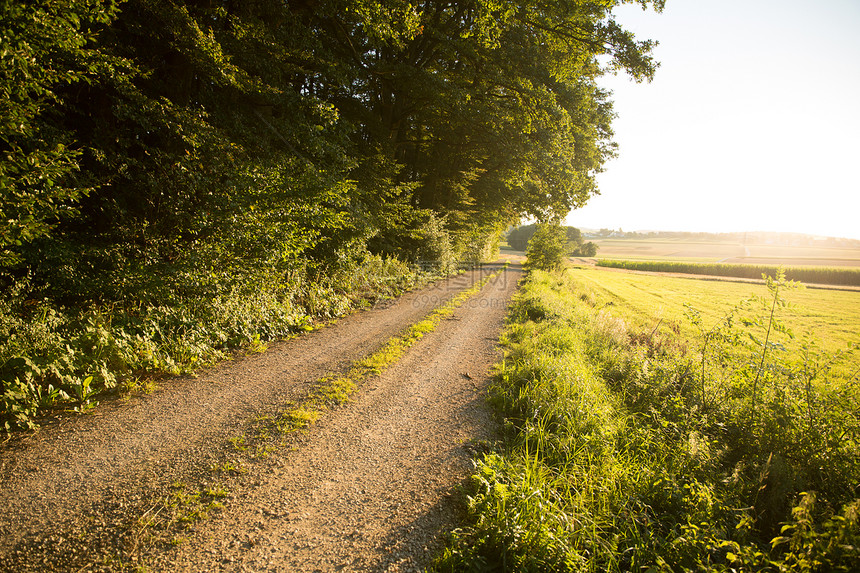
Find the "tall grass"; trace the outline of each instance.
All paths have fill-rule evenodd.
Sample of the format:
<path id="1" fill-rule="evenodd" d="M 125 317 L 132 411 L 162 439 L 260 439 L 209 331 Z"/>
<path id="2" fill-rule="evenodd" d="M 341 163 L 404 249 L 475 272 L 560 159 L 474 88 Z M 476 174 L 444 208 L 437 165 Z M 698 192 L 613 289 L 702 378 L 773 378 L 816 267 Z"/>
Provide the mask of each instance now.
<path id="1" fill-rule="evenodd" d="M 597 263 L 598 266 L 644 271 L 691 274 L 753 279 L 761 279 L 763 275 L 775 276 L 781 267 L 774 265 L 703 263 L 660 261 L 637 261 L 600 259 Z M 846 286 L 860 286 L 860 269 L 840 267 L 813 267 L 794 266 L 790 267 L 782 267 L 788 279 L 813 284 L 824 284 Z"/>
<path id="2" fill-rule="evenodd" d="M 773 324 L 736 321 L 740 327 L 757 337 L 759 327 L 774 329 L 774 337 L 758 346 L 751 341 L 750 368 L 738 367 L 725 388 L 710 383 L 729 355 L 707 359 L 703 383 L 698 356 L 682 350 L 690 344 L 650 332 L 632 332 L 624 322 L 592 304 L 596 297 L 578 288 L 570 272 L 549 274 L 534 271 L 515 299 L 503 341 L 507 349 L 491 391 L 491 401 L 505 421 L 504 447 L 479 461 L 468 499 L 469 522 L 453 534 L 450 545 L 435 567 L 440 571 L 512 570 L 521 571 L 716 571 L 852 570 L 860 558 L 858 430 L 856 385 L 850 380 L 830 389 L 821 360 L 805 357 L 798 364 L 777 356 L 779 339 Z M 759 376 L 757 400 L 749 397 L 753 378 Z"/>

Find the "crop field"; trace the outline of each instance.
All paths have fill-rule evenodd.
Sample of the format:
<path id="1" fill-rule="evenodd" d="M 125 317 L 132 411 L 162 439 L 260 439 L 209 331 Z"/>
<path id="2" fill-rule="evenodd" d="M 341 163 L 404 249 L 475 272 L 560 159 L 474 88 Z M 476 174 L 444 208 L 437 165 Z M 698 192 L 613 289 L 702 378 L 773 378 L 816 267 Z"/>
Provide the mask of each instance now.
<path id="1" fill-rule="evenodd" d="M 707 262 L 600 259 L 595 264 L 602 267 L 619 268 L 627 270 L 690 275 L 702 275 L 761 281 L 763 276 L 774 276 L 782 269 L 787 279 L 811 285 L 827 285 L 843 287 L 860 287 L 860 267 L 840 266 L 792 266 L 765 264 L 711 263 Z"/>
<path id="2" fill-rule="evenodd" d="M 599 246 L 598 254 L 600 258 L 629 260 L 664 260 L 698 262 L 715 262 L 745 255 L 744 246 L 737 243 L 699 242 L 664 239 L 646 240 L 604 239 L 593 240 Z"/>
<path id="3" fill-rule="evenodd" d="M 597 239 L 593 241 L 599 246 L 598 257 L 608 259 L 701 262 L 715 262 L 782 265 L 791 266 L 834 266 L 860 267 L 860 249 L 828 244 L 795 246 L 770 244 L 743 244 L 739 242 L 701 241 L 682 239 L 657 239 L 645 240 L 623 239 Z"/>
<path id="4" fill-rule="evenodd" d="M 689 322 L 685 317 L 685 303 L 693 306 L 713 322 L 725 315 L 737 303 L 754 295 L 763 296 L 767 293 L 765 285 L 702 280 L 691 278 L 612 272 L 598 268 L 578 268 L 573 271 L 578 280 L 591 286 L 598 292 L 603 292 L 616 311 L 624 312 L 625 318 L 643 327 L 660 321 L 677 324 L 682 328 L 689 328 Z M 793 325 L 795 334 L 799 339 L 805 333 L 815 336 L 827 350 L 834 351 L 845 348 L 849 343 L 860 341 L 860 292 L 816 289 L 794 289 L 784 293 L 786 298 L 794 307 L 784 309 L 786 321 Z"/>

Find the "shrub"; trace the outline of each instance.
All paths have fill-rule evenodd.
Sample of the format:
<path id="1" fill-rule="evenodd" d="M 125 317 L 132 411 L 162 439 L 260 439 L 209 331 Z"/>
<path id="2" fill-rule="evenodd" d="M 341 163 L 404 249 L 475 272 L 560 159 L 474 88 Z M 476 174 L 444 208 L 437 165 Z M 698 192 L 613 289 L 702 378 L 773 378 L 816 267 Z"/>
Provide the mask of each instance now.
<path id="1" fill-rule="evenodd" d="M 538 225 L 534 234 L 528 242 L 526 268 L 530 269 L 551 270 L 559 268 L 569 254 L 568 242 L 566 232 L 560 225 L 553 223 L 543 223 Z"/>

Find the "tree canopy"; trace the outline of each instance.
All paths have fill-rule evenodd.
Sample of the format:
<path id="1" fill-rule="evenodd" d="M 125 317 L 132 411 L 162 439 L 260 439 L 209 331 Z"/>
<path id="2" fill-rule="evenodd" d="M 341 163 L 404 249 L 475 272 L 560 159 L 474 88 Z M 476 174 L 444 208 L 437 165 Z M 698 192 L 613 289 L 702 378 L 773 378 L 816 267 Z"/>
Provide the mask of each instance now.
<path id="1" fill-rule="evenodd" d="M 478 257 L 506 227 L 523 217 L 550 219 L 584 203 L 597 191 L 594 178 L 614 152 L 611 96 L 595 82 L 601 74 L 621 71 L 640 81 L 655 72 L 651 41 L 639 41 L 614 21 L 612 9 L 631 0 L 472 1 L 332 0 L 307 1 L 4 0 L 0 12 L 0 83 L 4 121 L 0 127 L 0 268 L 9 276 L 29 276 L 48 296 L 116 300 L 133 291 L 198 286 L 200 269 L 339 265 L 370 251 L 412 259 L 445 252 L 450 257 Z M 643 8 L 662 9 L 662 0 L 638 0 Z"/>

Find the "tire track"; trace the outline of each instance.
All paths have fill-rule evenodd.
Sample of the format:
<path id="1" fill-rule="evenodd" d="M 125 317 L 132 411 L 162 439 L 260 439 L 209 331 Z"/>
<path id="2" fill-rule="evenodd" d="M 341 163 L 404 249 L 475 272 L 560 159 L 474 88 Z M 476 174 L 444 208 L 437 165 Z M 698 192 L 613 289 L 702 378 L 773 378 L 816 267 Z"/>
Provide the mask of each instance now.
<path id="1" fill-rule="evenodd" d="M 205 479 L 212 466 L 223 462 L 228 439 L 242 433 L 250 419 L 278 410 L 285 402 L 302 399 L 321 376 L 342 371 L 357 359 L 377 349 L 393 336 L 499 267 L 488 266 L 408 294 L 383 307 L 354 313 L 336 324 L 272 346 L 266 353 L 220 365 L 198 377 L 173 380 L 151 395 L 104 404 L 91 415 L 64 417 L 31 435 L 4 443 L 0 451 L 0 571 L 115 570 L 132 567 L 142 548 L 134 530 L 137 519 L 152 507 L 152 501 L 170 493 L 172 483 Z"/>
<path id="2" fill-rule="evenodd" d="M 442 533 L 454 527 L 462 502 L 457 489 L 472 471 L 473 441 L 494 439 L 495 425 L 485 400 L 491 366 L 498 358 L 497 339 L 503 325 L 507 306 L 521 272 L 511 268 L 461 307 L 392 368 L 373 380 L 350 402 L 307 431 L 294 451 L 278 457 L 251 479 L 256 485 L 219 517 L 200 525 L 194 537 L 172 552 L 155 557 L 155 569 L 175 571 L 414 571 L 423 569 L 441 547 Z"/>

